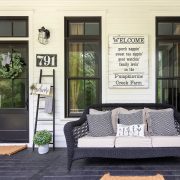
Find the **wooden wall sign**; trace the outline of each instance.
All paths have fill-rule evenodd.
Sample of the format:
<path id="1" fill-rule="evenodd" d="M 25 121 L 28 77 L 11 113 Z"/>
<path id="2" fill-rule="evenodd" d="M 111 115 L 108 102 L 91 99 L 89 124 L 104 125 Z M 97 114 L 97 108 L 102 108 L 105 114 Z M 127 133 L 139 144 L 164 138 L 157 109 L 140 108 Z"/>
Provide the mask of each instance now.
<path id="1" fill-rule="evenodd" d="M 57 55 L 55 54 L 37 54 L 36 57 L 36 66 L 41 67 L 56 67 L 57 65 Z"/>
<path id="2" fill-rule="evenodd" d="M 110 35 L 109 38 L 109 88 L 148 88 L 148 36 L 146 35 Z"/>

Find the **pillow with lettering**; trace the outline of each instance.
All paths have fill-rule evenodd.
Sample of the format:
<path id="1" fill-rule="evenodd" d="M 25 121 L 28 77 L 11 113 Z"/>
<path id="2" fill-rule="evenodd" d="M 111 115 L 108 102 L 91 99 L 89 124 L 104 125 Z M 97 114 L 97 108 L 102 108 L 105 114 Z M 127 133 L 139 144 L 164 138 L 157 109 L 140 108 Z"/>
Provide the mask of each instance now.
<path id="1" fill-rule="evenodd" d="M 121 136 L 137 136 L 144 137 L 144 128 L 145 124 L 135 124 L 131 125 L 117 124 L 117 132 L 116 137 Z"/>

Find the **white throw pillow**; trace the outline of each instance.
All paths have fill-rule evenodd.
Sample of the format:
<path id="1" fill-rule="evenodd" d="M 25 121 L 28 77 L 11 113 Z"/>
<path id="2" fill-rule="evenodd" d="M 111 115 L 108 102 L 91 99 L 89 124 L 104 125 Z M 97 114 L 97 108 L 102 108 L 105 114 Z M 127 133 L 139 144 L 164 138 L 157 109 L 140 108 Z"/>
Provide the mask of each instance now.
<path id="1" fill-rule="evenodd" d="M 144 126 L 146 125 L 142 124 L 127 125 L 121 124 L 117 124 L 117 132 L 116 136 L 118 137 L 119 136 L 139 136 L 144 137 Z"/>

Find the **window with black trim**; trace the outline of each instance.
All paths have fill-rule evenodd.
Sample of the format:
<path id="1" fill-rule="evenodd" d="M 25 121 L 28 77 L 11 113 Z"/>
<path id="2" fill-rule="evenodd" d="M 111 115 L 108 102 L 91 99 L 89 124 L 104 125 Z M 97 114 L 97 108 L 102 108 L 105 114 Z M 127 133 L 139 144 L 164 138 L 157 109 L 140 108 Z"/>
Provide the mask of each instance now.
<path id="1" fill-rule="evenodd" d="M 84 109 L 88 106 L 92 104 L 99 103 L 101 102 L 101 17 L 65 17 L 65 117 L 77 117 L 81 115 Z"/>
<path id="2" fill-rule="evenodd" d="M 14 17 L 8 16 L 3 16 L 5 17 L 0 17 L 0 37 L 28 37 L 28 17 L 26 16 L 12 16 Z"/>
<path id="3" fill-rule="evenodd" d="M 174 105 L 177 109 L 179 112 L 180 110 L 180 17 L 157 17 L 156 20 L 156 63 L 157 67 L 156 76 L 156 96 L 157 102 L 161 103 L 165 103 Z"/>

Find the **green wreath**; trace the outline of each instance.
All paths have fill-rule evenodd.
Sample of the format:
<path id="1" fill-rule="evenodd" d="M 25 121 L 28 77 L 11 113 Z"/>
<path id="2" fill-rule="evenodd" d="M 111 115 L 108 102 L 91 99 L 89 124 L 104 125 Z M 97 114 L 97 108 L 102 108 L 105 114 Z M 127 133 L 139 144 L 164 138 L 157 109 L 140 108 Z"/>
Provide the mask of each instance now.
<path id="1" fill-rule="evenodd" d="M 13 79 L 18 76 L 19 76 L 19 74 L 23 72 L 23 68 L 24 62 L 22 60 L 21 54 L 19 53 L 12 53 L 11 60 L 10 64 L 6 64 L 5 66 L 2 66 L 2 63 L 3 59 L 1 55 L 0 56 L 0 78 L 9 78 Z"/>

